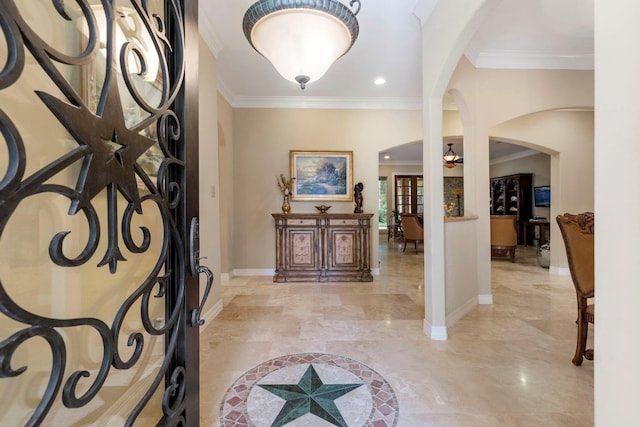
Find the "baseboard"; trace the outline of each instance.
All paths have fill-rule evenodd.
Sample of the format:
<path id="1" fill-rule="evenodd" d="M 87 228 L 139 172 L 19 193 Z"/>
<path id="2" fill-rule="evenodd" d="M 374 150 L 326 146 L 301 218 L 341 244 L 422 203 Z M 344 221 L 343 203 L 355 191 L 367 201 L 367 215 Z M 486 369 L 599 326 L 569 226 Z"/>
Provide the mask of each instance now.
<path id="1" fill-rule="evenodd" d="M 233 277 L 232 273 L 221 273 L 220 275 L 220 279 L 223 281 L 227 281 L 233 278 Z"/>
<path id="2" fill-rule="evenodd" d="M 378 268 L 375 268 L 371 269 L 371 274 L 374 276 L 379 276 L 380 274 L 380 269 Z"/>
<path id="3" fill-rule="evenodd" d="M 447 332 L 447 326 L 432 326 L 425 318 L 423 325 L 423 329 L 425 334 L 429 336 L 431 340 L 444 341 L 448 339 Z"/>
<path id="4" fill-rule="evenodd" d="M 479 294 L 478 296 L 477 303 L 480 305 L 493 305 L 493 298 L 492 294 Z"/>
<path id="5" fill-rule="evenodd" d="M 447 326 L 451 326 L 467 314 L 475 309 L 478 305 L 478 301 L 476 297 L 470 299 L 456 310 L 446 316 L 446 322 Z"/>
<path id="6" fill-rule="evenodd" d="M 552 275 L 553 274 L 561 276 L 566 276 L 570 275 L 570 271 L 568 267 L 560 267 L 550 266 L 549 271 Z"/>
<path id="7" fill-rule="evenodd" d="M 213 320 L 218 314 L 220 314 L 223 308 L 223 300 L 221 299 L 215 303 L 213 306 L 202 315 L 201 318 L 205 322 L 200 329 L 201 331 L 205 329 Z"/>
<path id="8" fill-rule="evenodd" d="M 273 276 L 275 272 L 275 269 L 234 269 L 232 273 L 234 277 L 239 276 Z"/>

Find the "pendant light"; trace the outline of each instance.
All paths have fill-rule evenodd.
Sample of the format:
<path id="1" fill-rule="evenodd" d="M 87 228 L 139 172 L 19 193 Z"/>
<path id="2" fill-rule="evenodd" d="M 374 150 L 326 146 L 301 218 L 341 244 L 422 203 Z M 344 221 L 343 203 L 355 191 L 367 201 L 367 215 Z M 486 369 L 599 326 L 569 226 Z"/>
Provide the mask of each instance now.
<path id="1" fill-rule="evenodd" d="M 346 5 L 336 0 L 260 0 L 252 5 L 245 14 L 243 20 L 243 29 L 246 37 L 255 50 L 269 60 L 279 73 L 287 80 L 298 83 L 303 90 L 307 83 L 320 79 L 335 61 L 349 51 L 358 36 L 359 26 L 356 16 L 361 6 L 359 0 L 350 0 L 349 7 L 358 6 L 353 13 Z"/>
<path id="2" fill-rule="evenodd" d="M 456 162 L 459 158 L 459 156 L 453 151 L 452 147 L 453 143 L 448 143 L 448 150 L 444 153 L 443 157 L 444 163 L 445 161 L 444 166 L 448 168 L 452 168 L 456 166 Z"/>

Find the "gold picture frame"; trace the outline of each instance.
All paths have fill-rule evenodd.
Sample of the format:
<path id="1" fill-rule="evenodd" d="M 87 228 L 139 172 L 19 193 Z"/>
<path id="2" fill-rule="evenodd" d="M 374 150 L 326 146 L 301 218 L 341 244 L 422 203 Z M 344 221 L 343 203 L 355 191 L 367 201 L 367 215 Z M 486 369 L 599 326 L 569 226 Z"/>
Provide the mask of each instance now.
<path id="1" fill-rule="evenodd" d="M 292 201 L 342 201 L 348 202 L 353 200 L 353 151 L 298 151 L 290 150 L 290 159 L 291 177 L 295 179 L 293 188 Z"/>

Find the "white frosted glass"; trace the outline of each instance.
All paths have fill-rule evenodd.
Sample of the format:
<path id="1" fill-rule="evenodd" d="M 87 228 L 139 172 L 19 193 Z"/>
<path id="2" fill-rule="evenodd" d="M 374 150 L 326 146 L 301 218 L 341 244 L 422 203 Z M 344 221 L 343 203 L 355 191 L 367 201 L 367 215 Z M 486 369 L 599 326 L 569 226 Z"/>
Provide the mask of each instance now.
<path id="1" fill-rule="evenodd" d="M 259 52 L 269 59 L 279 73 L 286 79 L 295 82 L 295 76 L 306 75 L 313 81 L 322 77 L 334 61 L 341 56 L 349 49 L 351 42 L 351 36 L 346 26 L 339 20 L 325 13 L 317 12 L 284 11 L 269 15 L 258 22 L 254 27 L 252 33 L 253 44 Z"/>

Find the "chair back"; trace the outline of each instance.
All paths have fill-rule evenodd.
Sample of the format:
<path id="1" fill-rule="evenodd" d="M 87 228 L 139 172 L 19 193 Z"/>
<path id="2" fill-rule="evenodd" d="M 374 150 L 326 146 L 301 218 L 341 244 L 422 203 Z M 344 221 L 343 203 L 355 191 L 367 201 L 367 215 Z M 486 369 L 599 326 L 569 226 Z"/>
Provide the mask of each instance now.
<path id="1" fill-rule="evenodd" d="M 490 218 L 490 226 L 491 244 L 492 246 L 507 247 L 517 246 L 517 240 L 516 217 L 515 215 L 492 215 Z"/>
<path id="2" fill-rule="evenodd" d="M 577 292 L 586 298 L 590 298 L 594 296 L 594 215 L 591 211 L 575 215 L 566 213 L 556 217 L 564 242 L 570 271 L 575 288 Z"/>
<path id="3" fill-rule="evenodd" d="M 423 227 L 420 223 L 417 216 L 413 215 L 402 215 L 402 223 L 404 234 L 405 239 L 411 240 L 422 241 L 424 240 L 424 232 Z"/>

